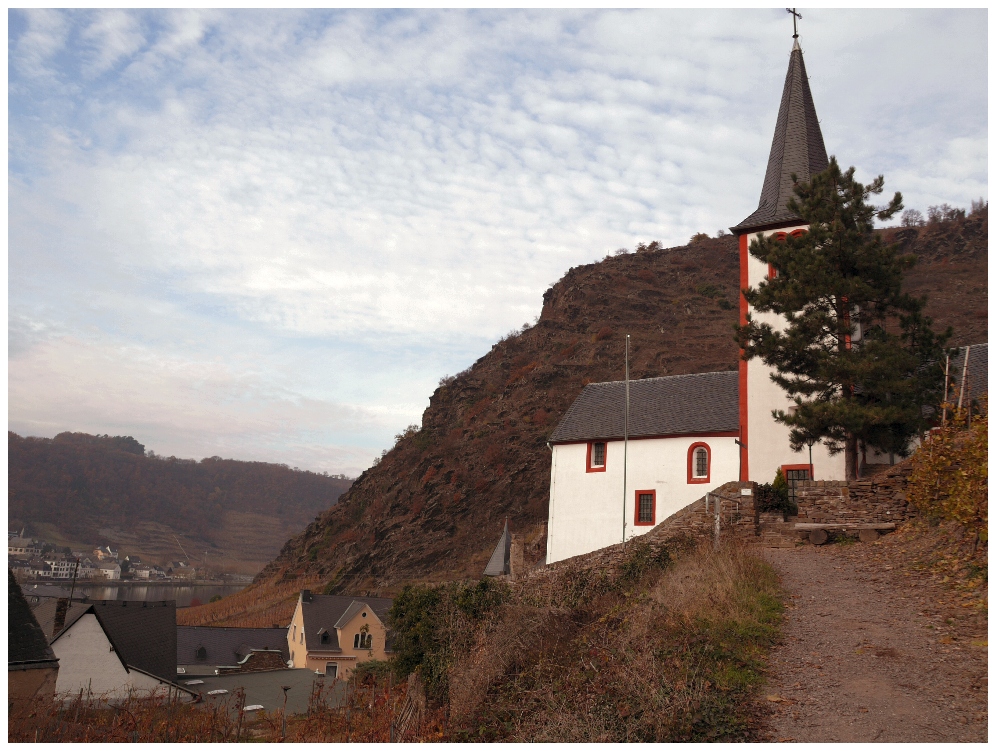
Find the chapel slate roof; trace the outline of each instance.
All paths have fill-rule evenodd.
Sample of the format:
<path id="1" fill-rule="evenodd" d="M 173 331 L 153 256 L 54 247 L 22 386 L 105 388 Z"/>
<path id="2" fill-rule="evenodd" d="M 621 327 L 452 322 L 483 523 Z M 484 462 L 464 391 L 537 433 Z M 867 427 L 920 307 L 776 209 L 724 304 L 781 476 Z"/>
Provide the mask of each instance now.
<path id="1" fill-rule="evenodd" d="M 37 667 L 58 667 L 58 661 L 49 645 L 44 633 L 35 618 L 17 582 L 9 570 L 8 575 L 8 662 L 9 670 L 26 669 Z"/>
<path id="2" fill-rule="evenodd" d="M 177 633 L 175 601 L 133 601 L 102 600 L 90 602 L 67 620 L 66 625 L 52 641 L 59 639 L 66 633 L 71 625 L 88 613 L 94 614 L 122 662 L 127 666 L 171 682 L 176 680 Z"/>
<path id="3" fill-rule="evenodd" d="M 777 118 L 776 125 L 758 208 L 739 224 L 731 228 L 734 234 L 743 234 L 766 226 L 789 222 L 800 219 L 786 208 L 786 203 L 794 195 L 791 174 L 795 174 L 800 181 L 807 181 L 830 166 L 811 92 L 801 49 L 796 41 L 793 46 Z"/>
<path id="4" fill-rule="evenodd" d="M 250 649 L 266 649 L 279 650 L 286 662 L 289 658 L 289 652 L 286 628 L 242 628 L 187 626 L 177 626 L 176 659 L 178 665 L 210 664 L 215 666 L 224 665 L 232 665 L 240 661 L 248 654 Z M 202 646 L 206 652 L 204 659 L 197 658 L 197 652 Z"/>
<path id="5" fill-rule="evenodd" d="M 739 387 L 737 370 L 644 379 L 630 381 L 629 437 L 642 437 L 739 431 Z M 590 384 L 586 386 L 568 410 L 550 437 L 551 444 L 602 439 L 618 439 L 624 436 L 625 381 Z"/>
<path id="6" fill-rule="evenodd" d="M 309 649 L 313 649 L 314 639 L 323 629 L 330 634 L 330 643 L 321 647 L 331 650 L 339 650 L 337 628 L 348 610 L 352 615 L 358 607 L 368 606 L 381 621 L 386 623 L 387 615 L 394 600 L 386 598 L 360 597 L 329 595 L 315 595 L 304 589 L 301 600 L 303 622 Z"/>

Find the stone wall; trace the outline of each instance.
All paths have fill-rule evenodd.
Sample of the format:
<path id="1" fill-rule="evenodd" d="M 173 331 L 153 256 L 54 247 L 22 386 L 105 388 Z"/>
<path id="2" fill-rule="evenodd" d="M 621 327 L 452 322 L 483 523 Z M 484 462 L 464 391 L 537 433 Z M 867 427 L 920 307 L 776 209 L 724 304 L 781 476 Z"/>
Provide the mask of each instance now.
<path id="1" fill-rule="evenodd" d="M 782 543 L 795 544 L 795 536 L 789 529 L 793 524 L 783 524 L 780 513 L 755 513 L 754 500 L 755 483 L 730 482 L 718 488 L 672 515 L 637 540 L 648 543 L 655 554 L 668 542 L 678 540 L 715 540 L 715 515 L 717 502 L 720 510 L 720 540 L 735 539 L 763 545 Z M 795 486 L 800 515 L 791 522 L 847 524 L 903 522 L 914 514 L 906 499 L 906 486 L 911 469 L 908 463 L 902 463 L 870 479 L 851 482 L 805 481 Z M 611 575 L 617 573 L 629 554 L 632 542 L 621 543 L 531 570 L 521 576 L 501 577 L 540 595 L 560 577 L 595 572 Z M 741 489 L 751 488 L 751 495 L 741 495 Z"/>
<path id="2" fill-rule="evenodd" d="M 585 573 L 615 575 L 631 553 L 634 544 L 648 544 L 652 553 L 658 553 L 666 544 L 679 540 L 713 540 L 715 535 L 715 510 L 718 502 L 720 511 L 720 535 L 722 539 L 741 538 L 745 539 L 756 538 L 754 518 L 753 493 L 749 496 L 740 496 L 741 488 L 753 488 L 753 483 L 730 482 L 724 485 L 672 515 L 645 534 L 628 541 L 626 545 L 620 543 L 532 570 L 520 577 L 500 577 L 506 580 L 512 579 L 515 587 L 528 587 L 531 596 L 545 597 L 558 579 Z M 706 506 L 707 496 L 710 503 L 707 511 Z"/>
<path id="3" fill-rule="evenodd" d="M 280 650 L 257 650 L 253 649 L 237 666 L 219 666 L 217 670 L 218 675 L 227 675 L 231 674 L 257 672 L 288 669 Z"/>
<path id="4" fill-rule="evenodd" d="M 796 485 L 796 497 L 799 508 L 798 522 L 807 523 L 848 524 L 902 522 L 914 514 L 907 501 L 906 486 L 911 469 L 906 462 L 870 479 L 849 482 L 805 481 Z"/>

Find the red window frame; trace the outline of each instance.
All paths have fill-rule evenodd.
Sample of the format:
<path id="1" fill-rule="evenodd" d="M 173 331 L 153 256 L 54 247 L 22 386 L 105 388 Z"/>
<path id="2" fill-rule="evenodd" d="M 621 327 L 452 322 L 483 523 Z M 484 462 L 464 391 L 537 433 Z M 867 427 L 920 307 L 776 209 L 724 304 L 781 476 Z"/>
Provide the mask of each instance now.
<path id="1" fill-rule="evenodd" d="M 813 464 L 786 464 L 781 466 L 783 477 L 787 477 L 787 472 L 790 470 L 809 470 L 810 480 L 814 479 Z"/>
<path id="2" fill-rule="evenodd" d="M 634 526 L 656 526 L 656 490 L 650 489 L 648 490 L 636 490 L 634 497 L 635 501 L 634 518 Z M 651 517 L 651 521 L 640 521 L 640 495 L 652 495 Z"/>
<path id="3" fill-rule="evenodd" d="M 702 484 L 710 482 L 711 472 L 711 447 L 706 442 L 695 442 L 689 447 L 687 455 L 687 480 L 688 484 Z M 694 458 L 695 450 L 700 447 L 705 449 L 707 453 L 706 476 L 697 478 L 694 474 Z"/>
<path id="4" fill-rule="evenodd" d="M 592 441 L 587 443 L 586 468 L 586 473 L 601 472 L 605 472 L 607 464 L 607 453 L 608 441 Z M 603 464 L 600 466 L 593 466 L 592 461 L 593 445 L 599 442 L 605 446 L 605 453 L 603 459 Z"/>

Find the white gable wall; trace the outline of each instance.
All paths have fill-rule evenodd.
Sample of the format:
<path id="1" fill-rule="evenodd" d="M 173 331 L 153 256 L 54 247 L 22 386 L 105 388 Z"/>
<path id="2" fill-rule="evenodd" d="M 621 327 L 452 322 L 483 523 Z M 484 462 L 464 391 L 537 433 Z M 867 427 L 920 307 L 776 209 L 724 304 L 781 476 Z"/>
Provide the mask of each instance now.
<path id="1" fill-rule="evenodd" d="M 805 448 L 797 453 L 792 451 L 789 444 L 789 427 L 775 421 L 771 414 L 774 409 L 787 410 L 795 405 L 782 388 L 770 380 L 772 369 L 756 358 L 747 363 L 747 411 L 748 479 L 760 483 L 772 482 L 778 468 L 786 465 L 809 465 L 809 451 Z M 832 456 L 823 444 L 815 444 L 812 451 L 814 480 L 846 480 L 843 453 Z M 767 277 L 768 267 L 747 252 L 748 285 L 755 288 Z M 756 321 L 769 323 L 776 331 L 784 328 L 784 319 L 775 313 L 760 313 L 751 309 L 752 316 Z M 805 229 L 808 225 L 801 224 L 797 226 L 751 234 L 747 237 L 747 248 L 754 238 L 784 232 L 788 234 L 797 229 Z"/>
<path id="2" fill-rule="evenodd" d="M 52 643 L 52 648 L 59 660 L 59 669 L 56 687 L 58 693 L 78 694 L 81 688 L 96 696 L 105 695 L 109 698 L 123 698 L 131 693 L 148 694 L 163 685 L 160 681 L 136 670 L 127 671 L 113 649 L 95 615 L 88 613 L 81 617 Z"/>
<path id="3" fill-rule="evenodd" d="M 608 441 L 606 449 L 605 472 L 587 472 L 587 442 L 553 445 L 546 563 L 551 563 L 606 547 L 621 542 L 623 533 L 623 441 Z M 656 524 L 701 497 L 712 488 L 738 479 L 739 467 L 738 447 L 733 436 L 682 437 L 631 439 L 628 446 L 626 505 L 626 539 L 649 532 L 655 525 L 635 526 L 637 491 L 656 490 Z M 688 483 L 688 451 L 693 443 L 708 444 L 711 456 L 710 478 L 707 483 Z"/>

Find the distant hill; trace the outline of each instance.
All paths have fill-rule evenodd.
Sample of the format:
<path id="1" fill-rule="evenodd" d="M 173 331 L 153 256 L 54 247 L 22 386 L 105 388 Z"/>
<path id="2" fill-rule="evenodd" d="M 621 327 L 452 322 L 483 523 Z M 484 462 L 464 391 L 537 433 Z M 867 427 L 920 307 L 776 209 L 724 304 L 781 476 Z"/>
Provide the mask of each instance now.
<path id="1" fill-rule="evenodd" d="M 27 532 L 61 544 L 110 544 L 152 559 L 182 558 L 181 545 L 193 559 L 223 569 L 253 573 L 277 553 L 287 536 L 303 529 L 316 515 L 329 509 L 349 487 L 352 480 L 292 469 L 283 465 L 212 458 L 198 460 L 156 456 L 131 436 L 95 436 L 82 433 L 62 433 L 52 439 L 24 437 L 8 432 L 8 520 L 12 528 L 29 527 Z"/>
<path id="2" fill-rule="evenodd" d="M 738 251 L 735 237 L 725 236 L 665 250 L 653 243 L 640 251 L 573 268 L 545 294 L 541 317 L 536 326 L 510 333 L 466 371 L 441 383 L 423 416 L 421 429 L 404 435 L 378 465 L 363 473 L 337 504 L 290 541 L 247 591 L 185 614 L 188 623 L 269 624 L 290 617 L 297 582 L 334 592 L 390 594 L 411 581 L 437 581 L 480 576 L 507 517 L 513 531 L 527 534 L 527 559 L 534 563 L 544 559 L 550 469 L 547 438 L 585 383 L 620 379 L 623 375 L 623 334 L 631 333 L 631 376 L 635 378 L 736 369 L 738 354 L 733 335 L 738 299 Z M 931 296 L 927 311 L 934 319 L 935 329 L 954 328 L 953 346 L 987 341 L 987 213 L 917 228 L 883 230 L 886 237 L 920 259 L 905 283 L 911 294 Z"/>

